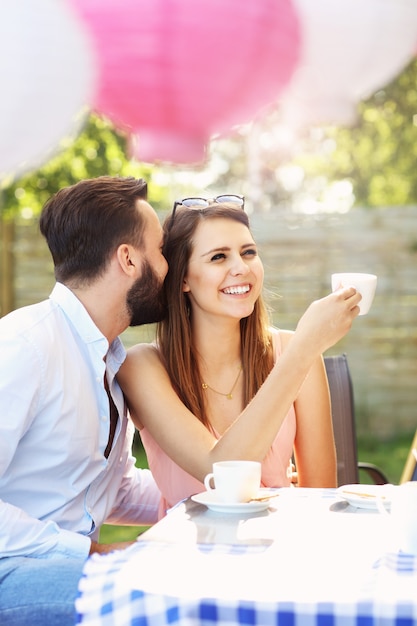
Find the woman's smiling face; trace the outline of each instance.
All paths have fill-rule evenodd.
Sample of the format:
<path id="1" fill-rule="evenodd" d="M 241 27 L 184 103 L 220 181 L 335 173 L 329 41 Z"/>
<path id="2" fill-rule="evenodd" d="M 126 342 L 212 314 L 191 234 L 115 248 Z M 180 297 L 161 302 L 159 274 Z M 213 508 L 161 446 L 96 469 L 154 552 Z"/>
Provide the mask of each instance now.
<path id="1" fill-rule="evenodd" d="M 217 217 L 200 222 L 193 237 L 193 249 L 184 281 L 183 290 L 189 293 L 190 303 L 194 313 L 203 312 L 241 319 L 250 315 L 262 290 L 264 274 L 263 266 L 257 252 L 257 248 L 249 229 L 243 224 L 232 219 Z"/>

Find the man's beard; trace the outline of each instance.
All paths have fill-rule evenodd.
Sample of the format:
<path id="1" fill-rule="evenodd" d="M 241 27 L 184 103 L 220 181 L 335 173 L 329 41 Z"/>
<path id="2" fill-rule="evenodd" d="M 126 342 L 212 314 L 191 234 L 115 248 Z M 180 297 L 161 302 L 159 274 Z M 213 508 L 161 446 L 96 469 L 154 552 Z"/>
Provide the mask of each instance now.
<path id="1" fill-rule="evenodd" d="M 148 262 L 144 262 L 142 269 L 142 275 L 135 283 L 128 292 L 126 300 L 127 305 L 130 316 L 130 326 L 136 326 L 158 322 L 165 318 L 167 310 L 164 294 L 163 285 L 163 280 L 159 279 Z"/>

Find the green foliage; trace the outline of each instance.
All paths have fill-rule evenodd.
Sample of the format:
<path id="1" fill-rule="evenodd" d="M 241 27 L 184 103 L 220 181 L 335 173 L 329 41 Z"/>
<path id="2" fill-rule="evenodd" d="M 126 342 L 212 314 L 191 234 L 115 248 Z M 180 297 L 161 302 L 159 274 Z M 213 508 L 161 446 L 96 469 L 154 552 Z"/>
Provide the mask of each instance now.
<path id="1" fill-rule="evenodd" d="M 225 137 L 212 142 L 209 168 L 213 174 L 210 186 L 214 189 L 227 189 L 255 198 L 258 210 L 268 210 L 276 207 L 295 206 L 306 198 L 321 202 L 333 181 L 347 181 L 351 184 L 356 205 L 375 207 L 415 204 L 417 200 L 417 178 L 415 174 L 415 163 L 417 156 L 417 60 L 413 60 L 395 80 L 358 105 L 358 119 L 355 127 L 317 127 L 308 129 L 286 141 L 279 108 L 272 110 L 250 125 L 234 129 Z M 82 133 L 64 150 L 36 172 L 27 175 L 6 188 L 3 193 L 3 214 L 26 215 L 37 215 L 46 199 L 61 187 L 69 185 L 81 179 L 103 175 L 132 175 L 145 178 L 149 183 L 151 202 L 158 209 L 170 206 L 167 198 L 172 189 L 162 187 L 156 183 L 163 168 L 141 164 L 128 159 L 128 143 L 125 134 L 116 131 L 106 120 L 90 115 Z M 165 178 L 178 192 L 181 185 L 180 168 L 175 168 L 176 178 Z M 193 184 L 191 176 L 187 181 L 184 193 L 191 193 Z M 294 183 L 294 175 L 301 180 Z"/>
<path id="2" fill-rule="evenodd" d="M 61 188 L 75 183 L 82 179 L 95 177 L 103 175 L 144 177 L 148 182 L 148 186 L 152 186 L 152 178 L 155 168 L 150 165 L 144 165 L 128 159 L 128 149 L 126 137 L 121 133 L 116 131 L 108 122 L 92 114 L 87 120 L 82 133 L 64 150 L 35 172 L 26 175 L 4 189 L 3 194 L 3 209 L 5 214 L 27 217 L 38 215 L 45 201 L 53 194 Z M 159 203 L 165 203 L 165 192 L 160 189 L 152 189 L 152 203 L 157 209 Z"/>
<path id="3" fill-rule="evenodd" d="M 414 436 L 414 432 L 408 433 L 401 433 L 387 440 L 382 440 L 371 434 L 358 436 L 358 457 L 359 461 L 368 462 L 375 464 L 384 472 L 390 482 L 394 484 L 398 484 L 402 475 L 410 448 Z M 361 481 L 366 482 L 370 482 L 365 474 L 360 476 Z"/>
<path id="4" fill-rule="evenodd" d="M 308 176 L 325 176 L 328 181 L 345 179 L 351 181 L 356 205 L 372 207 L 408 205 L 417 203 L 417 179 L 415 175 L 415 164 L 417 156 L 417 91 L 416 87 L 417 63 L 415 59 L 396 79 L 358 106 L 358 122 L 353 128 L 344 128 L 330 127 L 324 130 L 319 149 L 314 152 L 302 154 L 298 160 Z"/>
<path id="5" fill-rule="evenodd" d="M 417 203 L 417 178 L 414 173 L 417 154 L 417 60 L 414 60 L 389 84 L 358 105 L 356 123 L 353 127 L 317 126 L 295 130 L 287 128 L 277 107 L 249 126 L 236 129 L 233 135 L 216 142 L 215 156 L 226 164 L 216 182 L 217 188 L 238 190 L 256 201 L 255 210 L 284 210 L 289 207 L 296 211 L 315 210 L 320 203 L 323 210 L 338 210 L 335 194 L 339 194 L 341 211 L 345 206 L 346 188 L 352 189 L 353 197 L 348 197 L 349 204 L 370 207 L 403 206 Z M 340 181 L 348 183 L 347 187 L 334 185 Z"/>

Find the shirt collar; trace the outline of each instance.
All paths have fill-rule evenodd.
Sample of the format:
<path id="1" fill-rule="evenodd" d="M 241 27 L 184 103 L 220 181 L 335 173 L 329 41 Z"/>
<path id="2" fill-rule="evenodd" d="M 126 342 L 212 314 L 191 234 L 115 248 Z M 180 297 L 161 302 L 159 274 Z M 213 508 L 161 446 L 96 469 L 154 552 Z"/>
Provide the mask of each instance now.
<path id="1" fill-rule="evenodd" d="M 109 345 L 107 339 L 98 328 L 81 302 L 70 289 L 61 283 L 57 282 L 49 297 L 54 302 L 58 305 L 75 328 L 83 342 L 87 344 L 97 344 L 96 348 L 102 352 L 103 359 L 107 354 L 107 364 L 111 361 L 114 369 L 117 370 L 125 359 L 126 353 L 121 341 L 118 337 L 113 341 L 109 350 Z"/>

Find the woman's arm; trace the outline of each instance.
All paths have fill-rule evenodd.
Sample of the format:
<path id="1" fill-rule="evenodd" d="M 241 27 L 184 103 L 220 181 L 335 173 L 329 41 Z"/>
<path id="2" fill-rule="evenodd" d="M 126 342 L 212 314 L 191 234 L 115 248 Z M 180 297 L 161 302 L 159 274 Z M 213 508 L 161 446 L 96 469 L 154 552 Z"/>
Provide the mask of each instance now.
<path id="1" fill-rule="evenodd" d="M 184 406 L 172 388 L 168 375 L 159 358 L 157 350 L 149 345 L 140 345 L 129 350 L 127 358 L 118 375 L 119 382 L 126 395 L 133 419 L 137 427 L 145 426 L 164 451 L 179 465 L 200 480 L 212 469 L 212 462 L 224 459 L 237 459 L 262 460 L 266 454 L 314 362 L 330 347 L 346 334 L 359 311 L 357 305 L 361 298 L 352 287 L 337 291 L 322 299 L 312 303 L 302 317 L 287 348 L 254 398 L 218 441 Z"/>
<path id="2" fill-rule="evenodd" d="M 336 452 L 334 440 L 329 388 L 323 358 L 319 355 L 312 366 L 298 394 L 294 404 L 295 408 L 297 429 L 294 447 L 298 487 L 337 487 L 337 469 Z M 281 336 L 286 335 L 282 345 L 287 346 L 292 334 L 280 332 Z"/>

